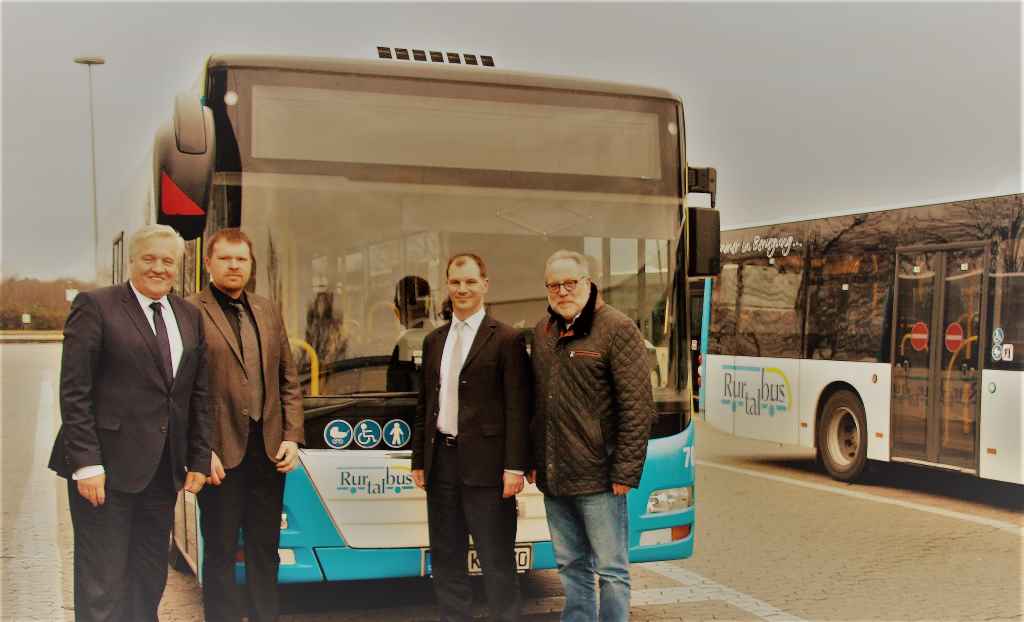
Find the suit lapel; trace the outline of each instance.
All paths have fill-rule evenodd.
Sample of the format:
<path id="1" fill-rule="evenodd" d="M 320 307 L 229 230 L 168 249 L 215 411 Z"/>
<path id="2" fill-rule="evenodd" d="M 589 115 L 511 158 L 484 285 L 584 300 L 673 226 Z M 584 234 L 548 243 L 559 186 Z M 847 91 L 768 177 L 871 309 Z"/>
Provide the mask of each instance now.
<path id="1" fill-rule="evenodd" d="M 167 380 L 162 370 L 163 366 L 155 334 L 148 321 L 130 284 L 126 281 L 125 288 L 125 294 L 122 298 L 123 308 L 145 343 L 150 354 L 152 364 L 151 368 L 166 386 Z"/>
<path id="2" fill-rule="evenodd" d="M 478 330 L 477 331 L 471 347 L 463 364 L 463 370 L 469 366 L 488 340 L 493 334 L 497 323 L 489 316 L 485 315 Z"/>
<path id="3" fill-rule="evenodd" d="M 441 364 L 445 345 L 451 326 L 450 322 L 442 328 L 444 329 L 437 333 L 436 338 L 436 347 L 431 349 L 429 361 L 424 361 L 424 364 L 430 364 L 428 368 L 436 377 L 438 384 L 440 381 L 440 376 Z"/>
<path id="4" fill-rule="evenodd" d="M 200 291 L 199 298 L 204 312 L 209 317 L 220 333 L 222 338 L 227 343 L 243 370 L 245 369 L 244 361 L 233 330 L 228 323 L 227 319 L 219 303 L 217 302 L 209 288 Z"/>

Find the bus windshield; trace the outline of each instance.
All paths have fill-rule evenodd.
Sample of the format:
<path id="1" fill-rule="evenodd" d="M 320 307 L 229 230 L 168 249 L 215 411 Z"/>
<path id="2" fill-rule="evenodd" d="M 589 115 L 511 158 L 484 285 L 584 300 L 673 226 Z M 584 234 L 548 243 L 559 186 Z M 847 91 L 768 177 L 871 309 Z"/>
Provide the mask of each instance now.
<path id="1" fill-rule="evenodd" d="M 652 378 L 659 401 L 681 400 L 669 379 L 669 337 L 686 310 L 670 302 L 676 267 L 676 235 L 679 225 L 679 135 L 675 102 L 645 98 L 517 89 L 495 85 L 445 84 L 423 80 L 236 70 L 230 76 L 214 75 L 212 100 L 219 127 L 218 164 L 208 226 L 214 229 L 238 222 L 255 241 L 255 290 L 281 303 L 290 336 L 309 344 L 297 362 L 307 379 L 315 359 L 320 371 L 320 394 L 345 394 L 416 391 L 423 336 L 445 321 L 445 258 L 457 252 L 475 252 L 484 258 L 491 286 L 485 304 L 493 317 L 529 332 L 545 313 L 544 260 L 557 249 L 572 249 L 593 257 L 592 272 L 606 302 L 635 319 L 647 341 Z M 237 104 L 226 107 L 215 94 L 235 89 Z"/>

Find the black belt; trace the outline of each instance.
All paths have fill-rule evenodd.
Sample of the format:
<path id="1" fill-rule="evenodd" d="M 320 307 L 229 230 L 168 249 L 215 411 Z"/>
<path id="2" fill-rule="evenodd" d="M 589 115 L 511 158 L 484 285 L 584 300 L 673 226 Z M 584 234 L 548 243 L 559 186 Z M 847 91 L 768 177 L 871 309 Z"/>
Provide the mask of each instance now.
<path id="1" fill-rule="evenodd" d="M 453 447 L 457 446 L 458 443 L 457 436 L 444 434 L 445 433 L 437 432 L 437 443 L 442 446 Z"/>

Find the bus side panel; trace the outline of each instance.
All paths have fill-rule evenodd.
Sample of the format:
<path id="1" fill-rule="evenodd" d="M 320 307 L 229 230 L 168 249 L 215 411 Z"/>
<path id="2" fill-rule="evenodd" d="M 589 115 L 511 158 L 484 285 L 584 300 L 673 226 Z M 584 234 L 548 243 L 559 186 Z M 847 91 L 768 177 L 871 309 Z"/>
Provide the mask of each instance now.
<path id="1" fill-rule="evenodd" d="M 702 379 L 702 411 L 705 421 L 717 429 L 729 434 L 734 434 L 734 416 L 735 410 L 731 390 L 727 390 L 724 384 L 726 368 L 730 368 L 735 365 L 735 357 L 724 355 L 707 355 L 705 359 L 705 370 Z"/>
<path id="2" fill-rule="evenodd" d="M 283 554 L 279 571 L 279 582 L 284 583 L 324 581 L 324 573 L 314 553 L 315 547 L 337 545 L 344 546 L 343 540 L 337 532 L 309 478 L 304 463 L 287 475 L 285 487 L 282 526 L 279 549 L 292 551 L 292 555 Z"/>
<path id="3" fill-rule="evenodd" d="M 1024 484 L 1024 426 L 1024 373 L 1017 371 L 983 370 L 980 390 L 982 394 L 981 401 L 979 477 Z"/>
<path id="4" fill-rule="evenodd" d="M 695 428 L 692 424 L 678 434 L 662 438 L 652 439 L 649 444 L 647 458 L 639 486 L 628 494 L 630 562 L 656 561 L 688 558 L 692 555 L 694 543 L 695 507 L 693 492 L 694 480 L 693 436 Z M 647 512 L 647 504 L 651 493 L 660 490 L 690 486 L 691 491 L 690 504 L 686 509 L 665 513 L 652 514 Z M 684 528 L 686 535 L 678 540 L 671 540 L 671 528 Z M 646 538 L 650 544 L 641 545 L 641 538 Z"/>
<path id="5" fill-rule="evenodd" d="M 832 383 L 840 381 L 852 385 L 859 395 L 864 405 L 867 425 L 867 455 L 869 459 L 886 461 L 890 460 L 890 415 L 891 365 L 887 363 L 854 362 L 817 360 L 800 360 L 800 384 L 799 393 L 801 420 L 799 445 L 813 448 L 816 444 L 815 417 L 825 390 Z"/>
<path id="6" fill-rule="evenodd" d="M 794 445 L 799 442 L 799 420 L 800 410 L 797 395 L 799 388 L 799 361 L 795 359 L 750 357 L 736 356 L 733 366 L 723 366 L 721 381 L 723 392 L 721 396 L 723 404 L 735 412 L 734 425 L 736 436 Z"/>

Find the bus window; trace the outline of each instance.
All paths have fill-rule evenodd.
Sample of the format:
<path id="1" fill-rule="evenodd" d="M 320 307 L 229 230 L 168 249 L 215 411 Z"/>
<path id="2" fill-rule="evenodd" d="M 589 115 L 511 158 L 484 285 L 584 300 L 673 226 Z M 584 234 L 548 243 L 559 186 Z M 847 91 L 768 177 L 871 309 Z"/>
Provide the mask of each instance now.
<path id="1" fill-rule="evenodd" d="M 1024 371 L 1024 280 L 1024 258 L 1018 253 L 1015 257 L 1011 254 L 1013 249 L 1021 247 L 1022 239 L 1011 239 L 997 244 L 988 281 L 989 332 L 988 349 L 984 366 L 989 369 L 1016 371 Z"/>

